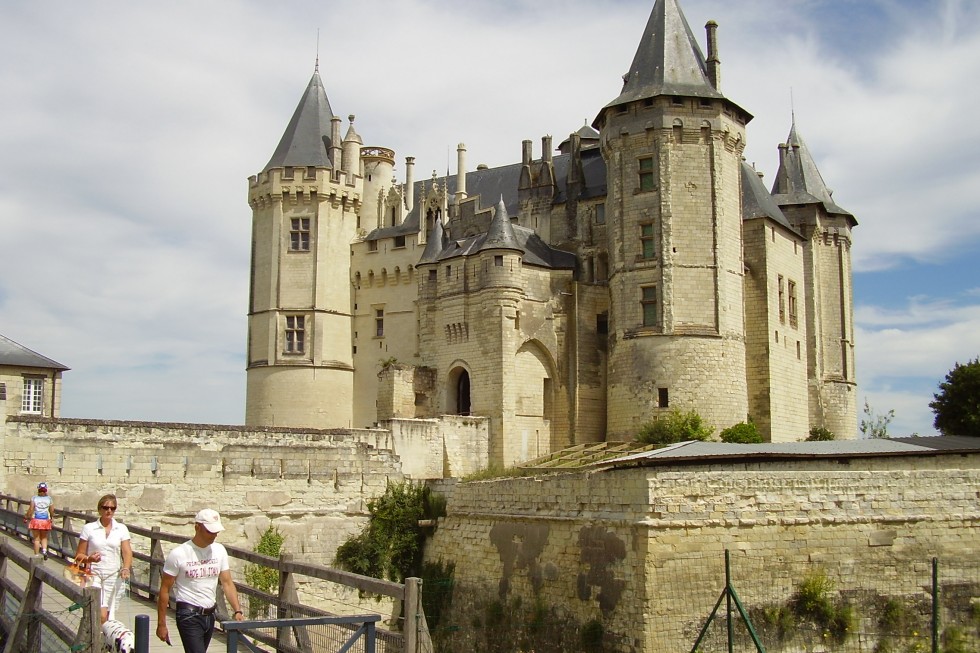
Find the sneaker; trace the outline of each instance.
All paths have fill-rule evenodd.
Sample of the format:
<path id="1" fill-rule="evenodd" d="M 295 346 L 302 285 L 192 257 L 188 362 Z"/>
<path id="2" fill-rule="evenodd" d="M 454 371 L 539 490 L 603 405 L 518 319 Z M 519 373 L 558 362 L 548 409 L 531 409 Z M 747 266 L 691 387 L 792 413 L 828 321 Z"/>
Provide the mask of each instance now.
<path id="1" fill-rule="evenodd" d="M 47 549 L 42 549 L 43 560 L 45 560 L 45 562 L 48 558 L 48 553 Z"/>

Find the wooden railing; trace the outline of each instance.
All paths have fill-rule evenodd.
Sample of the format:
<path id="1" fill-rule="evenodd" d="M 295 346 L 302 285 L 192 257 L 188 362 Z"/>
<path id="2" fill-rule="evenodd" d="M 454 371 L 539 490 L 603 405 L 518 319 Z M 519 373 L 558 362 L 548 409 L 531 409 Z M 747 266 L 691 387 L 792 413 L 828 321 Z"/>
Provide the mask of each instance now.
<path id="1" fill-rule="evenodd" d="M 7 540 L 0 538 L 0 613 L 0 623 L 7 638 L 2 653 L 17 653 L 42 650 L 42 636 L 54 636 L 68 650 L 101 651 L 100 608 L 100 590 L 96 588 L 82 588 L 64 579 L 61 575 L 46 568 L 40 555 L 33 555 Z M 76 629 L 69 626 L 64 614 L 78 613 L 78 623 Z M 27 575 L 26 585 L 21 578 L 15 578 L 13 566 L 20 567 Z M 63 649 L 60 645 L 47 645 L 46 650 Z"/>
<path id="2" fill-rule="evenodd" d="M 414 653 L 431 652 L 431 644 L 421 607 L 421 578 L 409 578 L 402 584 L 360 575 L 322 565 L 297 561 L 292 554 L 284 554 L 276 558 L 225 544 L 230 557 L 243 563 L 270 568 L 279 572 L 279 585 L 277 594 L 267 593 L 236 580 L 236 585 L 245 610 L 255 601 L 257 605 L 274 606 L 275 619 L 338 616 L 301 603 L 296 589 L 298 576 L 320 580 L 356 589 L 359 593 L 393 598 L 397 603 L 393 614 L 400 615 L 400 631 L 377 629 L 380 650 Z M 141 571 L 133 574 L 130 583 L 132 593 L 156 600 L 164 559 L 163 542 L 178 544 L 187 541 L 188 536 L 163 532 L 157 527 L 146 528 L 127 523 L 127 527 L 134 540 L 134 569 Z M 78 541 L 78 527 L 97 518 L 94 514 L 62 509 L 57 509 L 56 523 L 49 538 L 48 554 L 68 560 L 73 557 Z M 23 519 L 29 500 L 0 493 L 0 528 L 15 536 L 29 541 L 30 537 Z M 295 644 L 295 635 L 286 628 L 278 628 L 274 634 L 256 633 L 255 639 L 274 646 L 281 651 L 299 651 Z M 223 595 L 219 593 L 217 617 L 224 622 L 230 619 Z M 145 540 L 136 546 L 137 536 Z"/>

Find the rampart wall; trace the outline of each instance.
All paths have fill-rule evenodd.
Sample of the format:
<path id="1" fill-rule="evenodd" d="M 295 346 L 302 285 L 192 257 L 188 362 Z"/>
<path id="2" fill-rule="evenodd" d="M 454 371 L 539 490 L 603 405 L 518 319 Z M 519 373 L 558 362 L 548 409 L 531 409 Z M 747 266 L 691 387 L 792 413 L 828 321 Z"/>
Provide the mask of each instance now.
<path id="1" fill-rule="evenodd" d="M 742 600 L 755 607 L 787 604 L 802 577 L 819 569 L 838 587 L 870 601 L 886 596 L 918 597 L 929 582 L 928 567 L 933 555 L 943 560 L 945 582 L 958 582 L 956 565 L 978 559 L 980 548 L 980 455 L 880 457 L 635 468 L 459 484 L 425 554 L 430 561 L 455 562 L 454 609 L 473 609 L 479 617 L 493 611 L 489 604 L 539 606 L 566 614 L 569 626 L 599 621 L 615 651 L 688 651 L 725 584 L 724 550 L 730 550 Z M 977 569 L 973 564 L 971 590 L 980 602 Z M 472 623 L 474 618 L 456 614 L 455 623 Z"/>
<path id="2" fill-rule="evenodd" d="M 311 561 L 329 564 L 339 544 L 361 529 L 367 518 L 366 500 L 383 493 L 387 482 L 403 480 L 399 457 L 391 451 L 390 432 L 370 429 L 315 430 L 140 422 L 10 417 L 3 432 L 0 486 L 11 495 L 30 497 L 39 481 L 47 481 L 57 506 L 94 512 L 98 498 L 109 491 L 119 496 L 120 520 L 177 532 L 190 524 L 197 509 L 208 506 L 219 510 L 228 529 L 221 541 L 251 549 L 271 523 L 285 535 L 285 549 Z"/>

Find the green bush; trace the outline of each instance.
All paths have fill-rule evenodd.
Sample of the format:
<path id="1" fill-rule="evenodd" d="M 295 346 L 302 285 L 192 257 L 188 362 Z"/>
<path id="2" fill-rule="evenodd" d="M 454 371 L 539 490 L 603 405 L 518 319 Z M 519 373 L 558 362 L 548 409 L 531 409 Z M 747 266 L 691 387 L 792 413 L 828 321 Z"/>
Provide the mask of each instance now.
<path id="1" fill-rule="evenodd" d="M 720 437 L 723 442 L 730 443 L 743 443 L 747 444 L 756 443 L 761 443 L 764 441 L 755 424 L 750 422 L 748 423 L 742 422 L 727 428 L 721 431 Z"/>
<path id="2" fill-rule="evenodd" d="M 369 522 L 361 533 L 352 537 L 338 547 L 334 561 L 337 566 L 348 571 L 378 578 L 399 582 L 410 576 L 420 576 L 422 550 L 425 533 L 418 520 L 437 518 L 440 514 L 432 514 L 433 510 L 445 510 L 445 502 L 433 497 L 428 487 L 410 482 L 389 483 L 384 494 L 368 502 Z"/>
<path id="3" fill-rule="evenodd" d="M 279 571 L 271 568 L 256 564 L 247 564 L 244 569 L 244 576 L 247 584 L 254 588 L 272 594 L 277 593 L 279 588 Z M 253 550 L 257 553 L 276 558 L 280 556 L 285 537 L 270 524 Z M 248 606 L 249 619 L 267 616 L 268 602 L 250 596 Z"/>
<path id="4" fill-rule="evenodd" d="M 641 427 L 636 439 L 640 442 L 650 444 L 663 445 L 692 440 L 704 441 L 708 439 L 714 431 L 713 427 L 704 423 L 700 415 L 694 410 L 684 412 L 673 410 L 666 415 L 646 424 Z"/>
<path id="5" fill-rule="evenodd" d="M 809 436 L 805 441 L 832 441 L 836 439 L 836 435 L 831 431 L 823 427 L 812 427 L 809 432 Z"/>

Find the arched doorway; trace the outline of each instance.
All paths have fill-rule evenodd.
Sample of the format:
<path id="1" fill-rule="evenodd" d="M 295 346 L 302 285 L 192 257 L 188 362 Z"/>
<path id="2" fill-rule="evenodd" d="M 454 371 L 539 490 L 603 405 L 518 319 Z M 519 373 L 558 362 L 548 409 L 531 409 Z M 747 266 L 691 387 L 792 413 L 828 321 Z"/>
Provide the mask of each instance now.
<path id="1" fill-rule="evenodd" d="M 466 415 L 470 415 L 472 410 L 471 403 L 471 391 L 470 376 L 467 370 L 460 366 L 453 369 L 450 373 L 448 378 L 447 397 L 447 411 L 451 414 Z"/>

